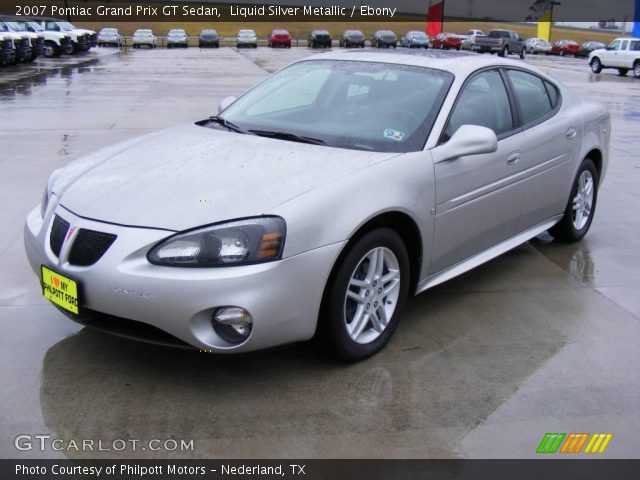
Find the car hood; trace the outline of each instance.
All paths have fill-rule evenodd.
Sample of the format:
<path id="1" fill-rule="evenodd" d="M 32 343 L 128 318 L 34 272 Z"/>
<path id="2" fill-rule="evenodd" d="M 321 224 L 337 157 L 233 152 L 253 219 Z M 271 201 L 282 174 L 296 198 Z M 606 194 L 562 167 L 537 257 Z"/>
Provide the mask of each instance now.
<path id="1" fill-rule="evenodd" d="M 304 144 L 234 133 L 192 125 L 187 125 L 158 132 L 105 149 L 70 164 L 59 172 L 50 187 L 63 207 L 82 217 L 125 225 L 161 228 L 178 231 L 221 221 L 264 214 L 297 196 L 398 155 L 394 153 L 375 153 Z"/>

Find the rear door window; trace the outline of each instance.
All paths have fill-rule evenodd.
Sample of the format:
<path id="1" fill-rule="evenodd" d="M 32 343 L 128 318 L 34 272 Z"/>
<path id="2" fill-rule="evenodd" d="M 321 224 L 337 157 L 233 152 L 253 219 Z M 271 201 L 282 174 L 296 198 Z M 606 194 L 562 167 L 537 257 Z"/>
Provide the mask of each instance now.
<path id="1" fill-rule="evenodd" d="M 555 106 L 544 82 L 540 77 L 518 70 L 507 70 L 508 77 L 511 82 L 518 106 L 522 124 L 527 125 L 533 123 L 552 112 Z M 553 100 L 557 101 L 557 90 L 555 90 L 555 97 Z"/>

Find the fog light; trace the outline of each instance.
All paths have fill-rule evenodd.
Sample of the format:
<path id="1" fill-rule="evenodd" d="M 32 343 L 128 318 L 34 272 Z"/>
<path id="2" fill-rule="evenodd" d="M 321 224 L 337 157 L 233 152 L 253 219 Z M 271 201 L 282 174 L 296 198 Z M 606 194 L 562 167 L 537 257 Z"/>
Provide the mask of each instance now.
<path id="1" fill-rule="evenodd" d="M 230 343 L 237 344 L 244 342 L 249 336 L 252 330 L 252 318 L 248 311 L 242 308 L 236 307 L 225 307 L 217 310 L 213 316 L 212 323 L 214 330 L 221 338 Z"/>

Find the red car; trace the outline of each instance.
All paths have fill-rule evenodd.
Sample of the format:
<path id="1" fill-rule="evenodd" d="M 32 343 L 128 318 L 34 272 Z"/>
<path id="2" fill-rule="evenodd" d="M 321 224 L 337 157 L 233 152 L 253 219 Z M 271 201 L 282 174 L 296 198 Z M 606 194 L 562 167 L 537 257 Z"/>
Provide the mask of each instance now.
<path id="1" fill-rule="evenodd" d="M 447 49 L 453 49 L 460 50 L 462 43 L 462 38 L 458 35 L 450 33 L 443 32 L 434 37 L 432 37 L 431 42 L 432 48 Z"/>
<path id="2" fill-rule="evenodd" d="M 563 56 L 568 55 L 572 55 L 576 57 L 580 56 L 581 49 L 580 45 L 576 42 L 572 40 L 561 40 L 553 43 L 551 50 L 551 54 Z"/>
<path id="3" fill-rule="evenodd" d="M 286 30 L 282 29 L 277 29 L 272 31 L 268 38 L 268 46 L 272 48 L 277 46 L 281 46 L 287 48 L 291 48 L 291 37 L 290 33 Z"/>

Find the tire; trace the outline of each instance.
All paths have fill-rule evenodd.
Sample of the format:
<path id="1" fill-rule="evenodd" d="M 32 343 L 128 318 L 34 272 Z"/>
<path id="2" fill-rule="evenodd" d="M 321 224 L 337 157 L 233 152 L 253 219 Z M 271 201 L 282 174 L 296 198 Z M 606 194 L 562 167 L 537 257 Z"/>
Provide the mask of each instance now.
<path id="1" fill-rule="evenodd" d="M 593 73 L 597 74 L 601 73 L 603 67 L 602 66 L 601 62 L 598 57 L 594 57 L 591 61 L 590 63 L 591 69 Z"/>
<path id="2" fill-rule="evenodd" d="M 565 54 L 564 50 L 560 50 L 559 55 L 559 56 L 564 57 L 565 55 Z"/>
<path id="3" fill-rule="evenodd" d="M 629 69 L 625 68 L 619 68 L 618 71 L 620 76 L 626 76 L 628 73 Z"/>
<path id="4" fill-rule="evenodd" d="M 640 60 L 636 61 L 633 67 L 634 77 L 640 79 Z"/>
<path id="5" fill-rule="evenodd" d="M 45 47 L 43 52 L 43 56 L 47 58 L 56 58 L 61 56 L 62 50 L 59 46 L 52 41 L 48 41 L 46 42 L 45 43 Z"/>
<path id="6" fill-rule="evenodd" d="M 523 48 L 520 54 L 520 59 L 524 60 L 526 57 L 526 50 L 524 49 Z"/>
<path id="7" fill-rule="evenodd" d="M 595 164 L 590 158 L 585 158 L 581 164 L 575 177 L 568 202 L 562 220 L 548 231 L 557 240 L 564 242 L 571 243 L 579 241 L 586 235 L 591 225 L 596 210 L 598 191 L 598 173 Z M 591 183 L 591 196 L 587 195 L 587 201 L 585 202 L 584 193 L 588 191 L 589 180 Z M 574 205 L 578 202 L 577 209 L 582 208 L 580 218 L 574 210 Z M 580 196 L 578 192 L 584 185 L 584 190 Z M 586 218 L 584 217 L 585 209 L 588 209 L 588 214 Z"/>
<path id="8" fill-rule="evenodd" d="M 331 279 L 325 291 L 320 328 L 331 350 L 341 359 L 352 362 L 363 360 L 373 355 L 382 349 L 392 336 L 406 305 L 409 289 L 409 258 L 404 242 L 396 232 L 387 228 L 380 228 L 366 234 L 352 245 L 347 252 L 335 266 Z M 368 270 L 374 260 L 378 261 L 383 258 L 383 267 L 372 272 Z M 380 282 L 380 277 L 390 276 L 396 271 L 396 276 L 384 283 Z M 366 282 L 369 276 L 368 286 L 354 286 L 352 282 L 359 281 Z M 384 320 L 379 320 L 380 317 L 388 319 L 385 326 Z M 389 292 L 384 295 L 385 285 Z"/>

